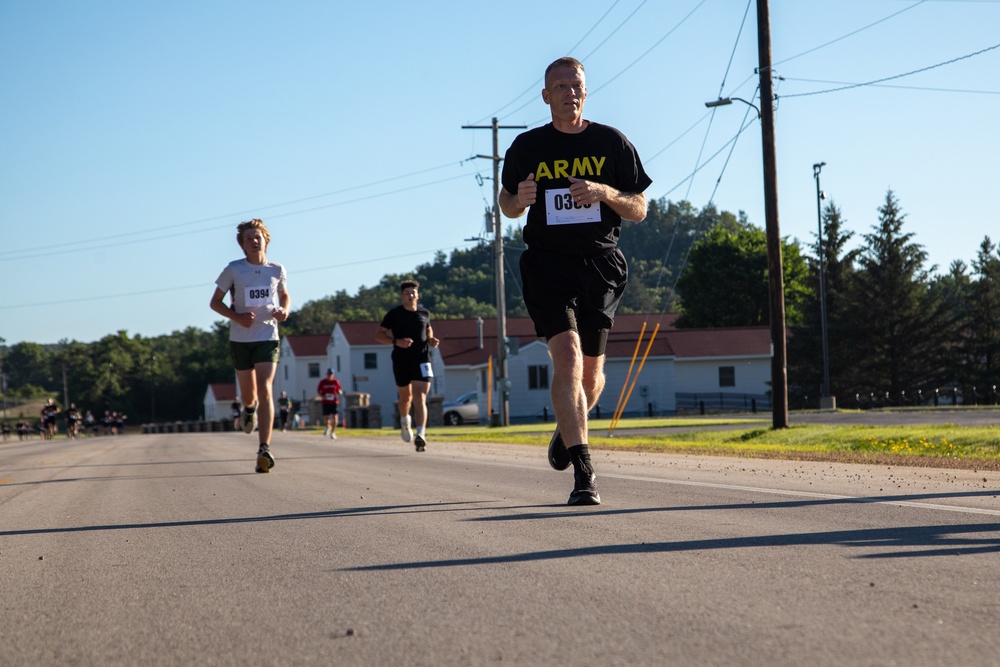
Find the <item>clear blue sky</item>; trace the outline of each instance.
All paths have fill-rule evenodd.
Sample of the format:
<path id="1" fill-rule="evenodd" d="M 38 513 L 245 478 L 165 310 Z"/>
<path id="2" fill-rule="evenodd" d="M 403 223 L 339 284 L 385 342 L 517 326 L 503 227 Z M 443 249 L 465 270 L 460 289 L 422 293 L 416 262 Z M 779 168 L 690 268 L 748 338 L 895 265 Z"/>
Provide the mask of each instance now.
<path id="1" fill-rule="evenodd" d="M 752 109 L 738 102 L 711 112 L 703 103 L 721 95 L 754 99 L 757 80 L 756 9 L 745 0 L 582 0 L 577 3 L 448 1 L 375 3 L 214 1 L 175 2 L 5 0 L 0 3 L 0 265 L 9 290 L 0 304 L 0 337 L 16 342 L 92 341 L 119 330 L 151 337 L 192 326 L 208 329 L 218 317 L 207 307 L 217 276 L 226 263 L 243 255 L 233 238 L 239 221 L 261 216 L 273 232 L 268 257 L 287 265 L 293 308 L 343 289 L 350 293 L 462 246 L 483 230 L 483 215 L 491 200 L 491 162 L 473 156 L 492 152 L 490 131 L 461 129 L 466 124 L 540 125 L 549 118 L 540 94 L 543 67 L 562 54 L 580 58 L 587 68 L 589 95 L 584 116 L 616 126 L 633 140 L 654 182 L 647 195 L 746 212 L 753 223 L 764 226 L 760 125 Z M 778 189 L 781 234 L 813 245 L 817 227 L 814 163 L 826 162 L 820 182 L 857 237 L 870 232 L 889 188 L 896 192 L 910 231 L 943 273 L 955 259 L 970 264 L 984 236 L 1000 241 L 996 197 L 1000 130 L 1000 5 L 997 0 L 777 0 L 771 2 L 772 52 L 776 70 Z M 516 133 L 508 129 L 500 134 L 501 155 Z"/>

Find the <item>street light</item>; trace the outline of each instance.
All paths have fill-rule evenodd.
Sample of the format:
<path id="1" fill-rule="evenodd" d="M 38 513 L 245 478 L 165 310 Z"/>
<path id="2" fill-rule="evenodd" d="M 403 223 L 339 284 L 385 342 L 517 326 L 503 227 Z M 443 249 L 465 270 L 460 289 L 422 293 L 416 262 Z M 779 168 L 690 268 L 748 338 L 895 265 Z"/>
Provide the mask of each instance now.
<path id="1" fill-rule="evenodd" d="M 742 102 L 755 109 L 759 119 L 761 115 L 760 109 L 752 103 L 744 99 L 737 97 L 727 97 L 723 98 L 721 97 L 716 100 L 707 102 L 704 105 L 709 108 L 731 105 L 734 100 Z"/>
<path id="2" fill-rule="evenodd" d="M 822 348 L 823 376 L 820 395 L 820 409 L 836 409 L 836 398 L 830 395 L 830 385 L 828 339 L 825 288 L 825 250 L 823 240 L 821 202 L 826 196 L 820 187 L 820 173 L 822 168 L 827 163 L 821 162 L 813 165 L 814 178 L 816 182 L 817 203 L 818 239 L 820 311 Z"/>

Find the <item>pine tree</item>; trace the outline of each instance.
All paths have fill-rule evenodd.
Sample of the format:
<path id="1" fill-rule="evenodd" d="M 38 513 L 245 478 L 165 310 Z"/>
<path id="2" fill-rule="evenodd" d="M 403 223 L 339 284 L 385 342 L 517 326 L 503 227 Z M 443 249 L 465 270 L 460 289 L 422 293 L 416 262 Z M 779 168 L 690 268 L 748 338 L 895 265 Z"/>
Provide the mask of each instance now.
<path id="1" fill-rule="evenodd" d="M 789 400 L 795 404 L 816 407 L 822 382 L 822 348 L 821 307 L 819 289 L 819 251 L 823 253 L 831 395 L 839 398 L 840 404 L 853 406 L 853 398 L 842 394 L 847 390 L 854 347 L 846 315 L 850 286 L 859 249 L 847 250 L 846 245 L 853 236 L 853 232 L 843 231 L 844 222 L 841 212 L 831 200 L 822 213 L 823 242 L 812 245 L 817 255 L 809 260 L 809 275 L 805 282 L 808 288 L 803 306 L 803 322 L 798 326 L 789 329 L 788 353 L 789 373 Z"/>
<path id="2" fill-rule="evenodd" d="M 927 256 L 922 246 L 912 241 L 914 234 L 902 232 L 905 217 L 893 192 L 888 190 L 885 202 L 879 209 L 879 222 L 872 233 L 863 236 L 867 243 L 859 255 L 859 269 L 853 281 L 847 321 L 854 331 L 854 373 L 851 382 L 858 393 L 874 395 L 878 404 L 896 404 L 912 402 L 918 390 L 932 388 L 940 382 L 944 371 L 940 351 L 946 322 L 945 309 L 930 288 L 929 273 L 923 268 Z"/>
<path id="3" fill-rule="evenodd" d="M 988 236 L 981 243 L 977 256 L 972 265 L 976 276 L 971 292 L 969 330 L 967 340 L 971 356 L 975 362 L 969 379 L 976 388 L 975 392 L 969 387 L 966 395 L 974 402 L 995 402 L 1000 369 L 1000 255 Z"/>

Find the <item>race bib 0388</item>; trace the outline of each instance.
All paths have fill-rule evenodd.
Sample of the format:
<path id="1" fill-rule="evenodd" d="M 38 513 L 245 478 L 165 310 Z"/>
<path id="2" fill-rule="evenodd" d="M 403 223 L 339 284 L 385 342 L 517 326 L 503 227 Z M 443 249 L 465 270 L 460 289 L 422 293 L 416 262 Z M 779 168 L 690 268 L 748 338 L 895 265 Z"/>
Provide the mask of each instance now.
<path id="1" fill-rule="evenodd" d="M 599 204 L 591 204 L 581 205 L 574 202 L 568 188 L 550 189 L 545 191 L 546 215 L 546 225 L 559 225 L 597 222 L 601 220 Z"/>

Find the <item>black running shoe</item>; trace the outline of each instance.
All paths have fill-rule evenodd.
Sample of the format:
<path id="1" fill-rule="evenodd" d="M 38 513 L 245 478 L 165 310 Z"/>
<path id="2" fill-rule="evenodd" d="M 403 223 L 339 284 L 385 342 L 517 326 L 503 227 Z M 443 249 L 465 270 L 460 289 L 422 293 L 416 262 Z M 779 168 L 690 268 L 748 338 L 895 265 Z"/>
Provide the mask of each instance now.
<path id="1" fill-rule="evenodd" d="M 599 505 L 601 500 L 595 485 L 596 476 L 590 461 L 589 451 L 585 445 L 573 446 L 569 453 L 574 469 L 574 489 L 571 493 L 568 500 L 568 505 Z"/>
<path id="2" fill-rule="evenodd" d="M 548 460 L 552 468 L 558 471 L 562 471 L 569 467 L 571 460 L 557 425 L 550 441 L 548 449 Z"/>
<path id="3" fill-rule="evenodd" d="M 243 430 L 246 434 L 252 434 L 257 424 L 257 419 L 256 410 L 250 414 L 244 409 L 241 415 L 240 423 Z"/>
<path id="4" fill-rule="evenodd" d="M 419 434 L 415 434 L 414 438 L 415 448 L 417 452 L 421 452 L 425 451 L 426 443 L 424 437 Z"/>
<path id="5" fill-rule="evenodd" d="M 269 453 L 269 448 L 261 447 L 258 452 L 255 472 L 260 473 L 268 473 L 275 463 L 273 456 Z"/>

